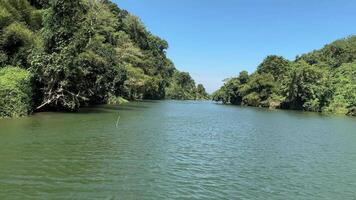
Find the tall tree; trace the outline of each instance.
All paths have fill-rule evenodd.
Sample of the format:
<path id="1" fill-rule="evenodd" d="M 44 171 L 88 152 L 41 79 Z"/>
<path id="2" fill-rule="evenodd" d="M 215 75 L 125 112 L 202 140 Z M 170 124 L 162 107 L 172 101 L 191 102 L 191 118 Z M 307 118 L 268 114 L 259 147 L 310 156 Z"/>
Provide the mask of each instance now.
<path id="1" fill-rule="evenodd" d="M 83 94 L 83 91 L 78 90 L 78 83 L 83 73 L 77 66 L 75 61 L 78 54 L 82 51 L 83 43 L 79 37 L 76 38 L 77 35 L 85 16 L 86 8 L 82 1 L 78 0 L 53 0 L 45 14 L 44 21 L 43 35 L 44 41 L 44 52 L 39 55 L 34 56 L 33 63 L 35 72 L 38 77 L 39 83 L 42 87 L 41 91 L 43 95 L 42 103 L 38 107 L 39 110 L 43 107 L 52 107 L 58 109 L 62 109 L 75 110 L 79 108 L 81 102 L 88 100 Z"/>

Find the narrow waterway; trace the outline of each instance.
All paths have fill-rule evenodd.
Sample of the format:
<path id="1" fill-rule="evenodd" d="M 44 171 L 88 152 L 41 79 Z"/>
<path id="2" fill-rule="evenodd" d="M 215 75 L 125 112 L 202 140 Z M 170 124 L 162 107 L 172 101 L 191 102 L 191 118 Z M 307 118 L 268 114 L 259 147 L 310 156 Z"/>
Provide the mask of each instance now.
<path id="1" fill-rule="evenodd" d="M 121 106 L 102 106 L 94 108 L 87 108 L 78 113 L 39 113 L 33 116 L 19 119 L 8 119 L 0 120 L 0 199 L 13 200 L 81 199 L 85 200 L 96 199 L 218 199 L 338 199 L 356 199 L 356 118 L 348 117 L 328 116 L 312 113 L 271 110 L 220 105 L 208 102 L 150 101 L 148 102 L 131 103 Z"/>

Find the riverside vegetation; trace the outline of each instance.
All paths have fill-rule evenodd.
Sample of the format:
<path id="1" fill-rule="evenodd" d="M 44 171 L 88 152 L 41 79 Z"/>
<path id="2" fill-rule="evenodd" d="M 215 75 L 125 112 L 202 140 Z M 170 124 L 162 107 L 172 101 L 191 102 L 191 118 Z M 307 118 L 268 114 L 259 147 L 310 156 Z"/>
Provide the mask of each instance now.
<path id="1" fill-rule="evenodd" d="M 139 19 L 108 0 L 0 0 L 0 117 L 12 117 L 26 115 L 34 111 L 51 110 L 77 111 L 81 106 L 110 103 L 115 104 L 128 100 L 151 99 L 207 99 L 208 95 L 201 84 L 196 85 L 189 73 L 178 71 L 172 62 L 166 56 L 167 42 L 148 31 Z M 356 35 L 334 42 L 319 50 L 299 56 L 293 62 L 276 55 L 269 56 L 259 65 L 257 71 L 251 74 L 244 71 L 237 77 L 227 79 L 224 85 L 211 96 L 213 100 L 231 104 L 321 112 L 356 115 Z"/>
<path id="2" fill-rule="evenodd" d="M 241 72 L 238 77 L 227 79 L 224 85 L 212 95 L 213 100 L 237 105 L 289 109 L 331 113 L 344 114 L 356 116 L 356 36 L 350 36 L 350 37 L 336 41 L 319 50 L 314 51 L 297 57 L 294 61 L 290 61 L 282 57 L 274 55 L 269 56 L 260 64 L 255 72 L 249 75 L 245 70 Z"/>
<path id="3" fill-rule="evenodd" d="M 194 81 L 188 73 L 178 71 L 173 64 L 166 56 L 167 42 L 148 31 L 139 19 L 108 0 L 0 0 L 0 117 L 11 117 L 25 115 L 37 110 L 58 110 L 75 111 L 84 105 L 122 102 L 123 98 L 128 100 L 149 99 L 206 99 L 207 95 L 202 85 L 196 86 Z"/>

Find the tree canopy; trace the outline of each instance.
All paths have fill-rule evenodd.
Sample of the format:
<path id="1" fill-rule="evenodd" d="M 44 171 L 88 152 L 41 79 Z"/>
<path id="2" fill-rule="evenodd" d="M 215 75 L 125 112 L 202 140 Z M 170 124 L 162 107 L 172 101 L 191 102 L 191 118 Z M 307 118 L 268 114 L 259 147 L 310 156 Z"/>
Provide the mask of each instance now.
<path id="1" fill-rule="evenodd" d="M 120 8 L 115 4 L 108 0 L 0 0 L 0 68 L 11 66 L 25 70 L 34 78 L 31 84 L 33 92 L 31 108 L 28 110 L 61 110 L 76 111 L 83 105 L 107 103 L 109 99 L 116 99 L 120 97 L 131 100 L 144 99 L 165 99 L 169 93 L 169 99 L 173 96 L 178 99 L 189 99 L 196 98 L 198 88 L 188 73 L 179 72 L 175 67 L 172 61 L 167 58 L 166 53 L 168 42 L 151 33 L 146 28 L 139 18 Z M 199 94 L 205 96 L 202 86 L 199 86 Z M 185 95 L 172 94 L 172 92 L 181 92 Z"/>
<path id="2" fill-rule="evenodd" d="M 336 113 L 352 115 L 356 115 L 356 103 L 355 99 L 356 91 L 356 36 L 350 36 L 350 37 L 336 41 L 319 50 L 314 51 L 297 57 L 294 61 L 290 61 L 282 57 L 274 55 L 268 56 L 264 60 L 258 67 L 256 71 L 250 75 L 244 71 L 237 77 L 227 79 L 224 85 L 212 95 L 213 100 L 232 104 L 276 108 L 293 109 L 310 111 Z"/>

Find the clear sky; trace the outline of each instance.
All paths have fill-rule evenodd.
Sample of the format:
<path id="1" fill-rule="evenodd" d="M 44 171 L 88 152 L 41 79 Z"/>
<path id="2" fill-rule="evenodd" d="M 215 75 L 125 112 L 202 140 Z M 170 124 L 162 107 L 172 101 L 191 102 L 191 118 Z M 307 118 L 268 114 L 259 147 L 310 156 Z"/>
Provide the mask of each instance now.
<path id="1" fill-rule="evenodd" d="M 296 55 L 320 48 L 331 41 L 351 35 L 356 33 L 356 0 L 113 0 L 122 8 L 141 18 L 148 29 L 153 33 L 168 41 L 170 47 L 167 52 L 169 57 L 180 71 L 188 71 L 198 83 L 203 83 L 209 92 L 213 92 L 223 84 L 222 80 L 236 75 L 243 70 L 253 72 L 266 55 L 275 54 L 283 56 L 289 59 L 294 59 Z"/>

